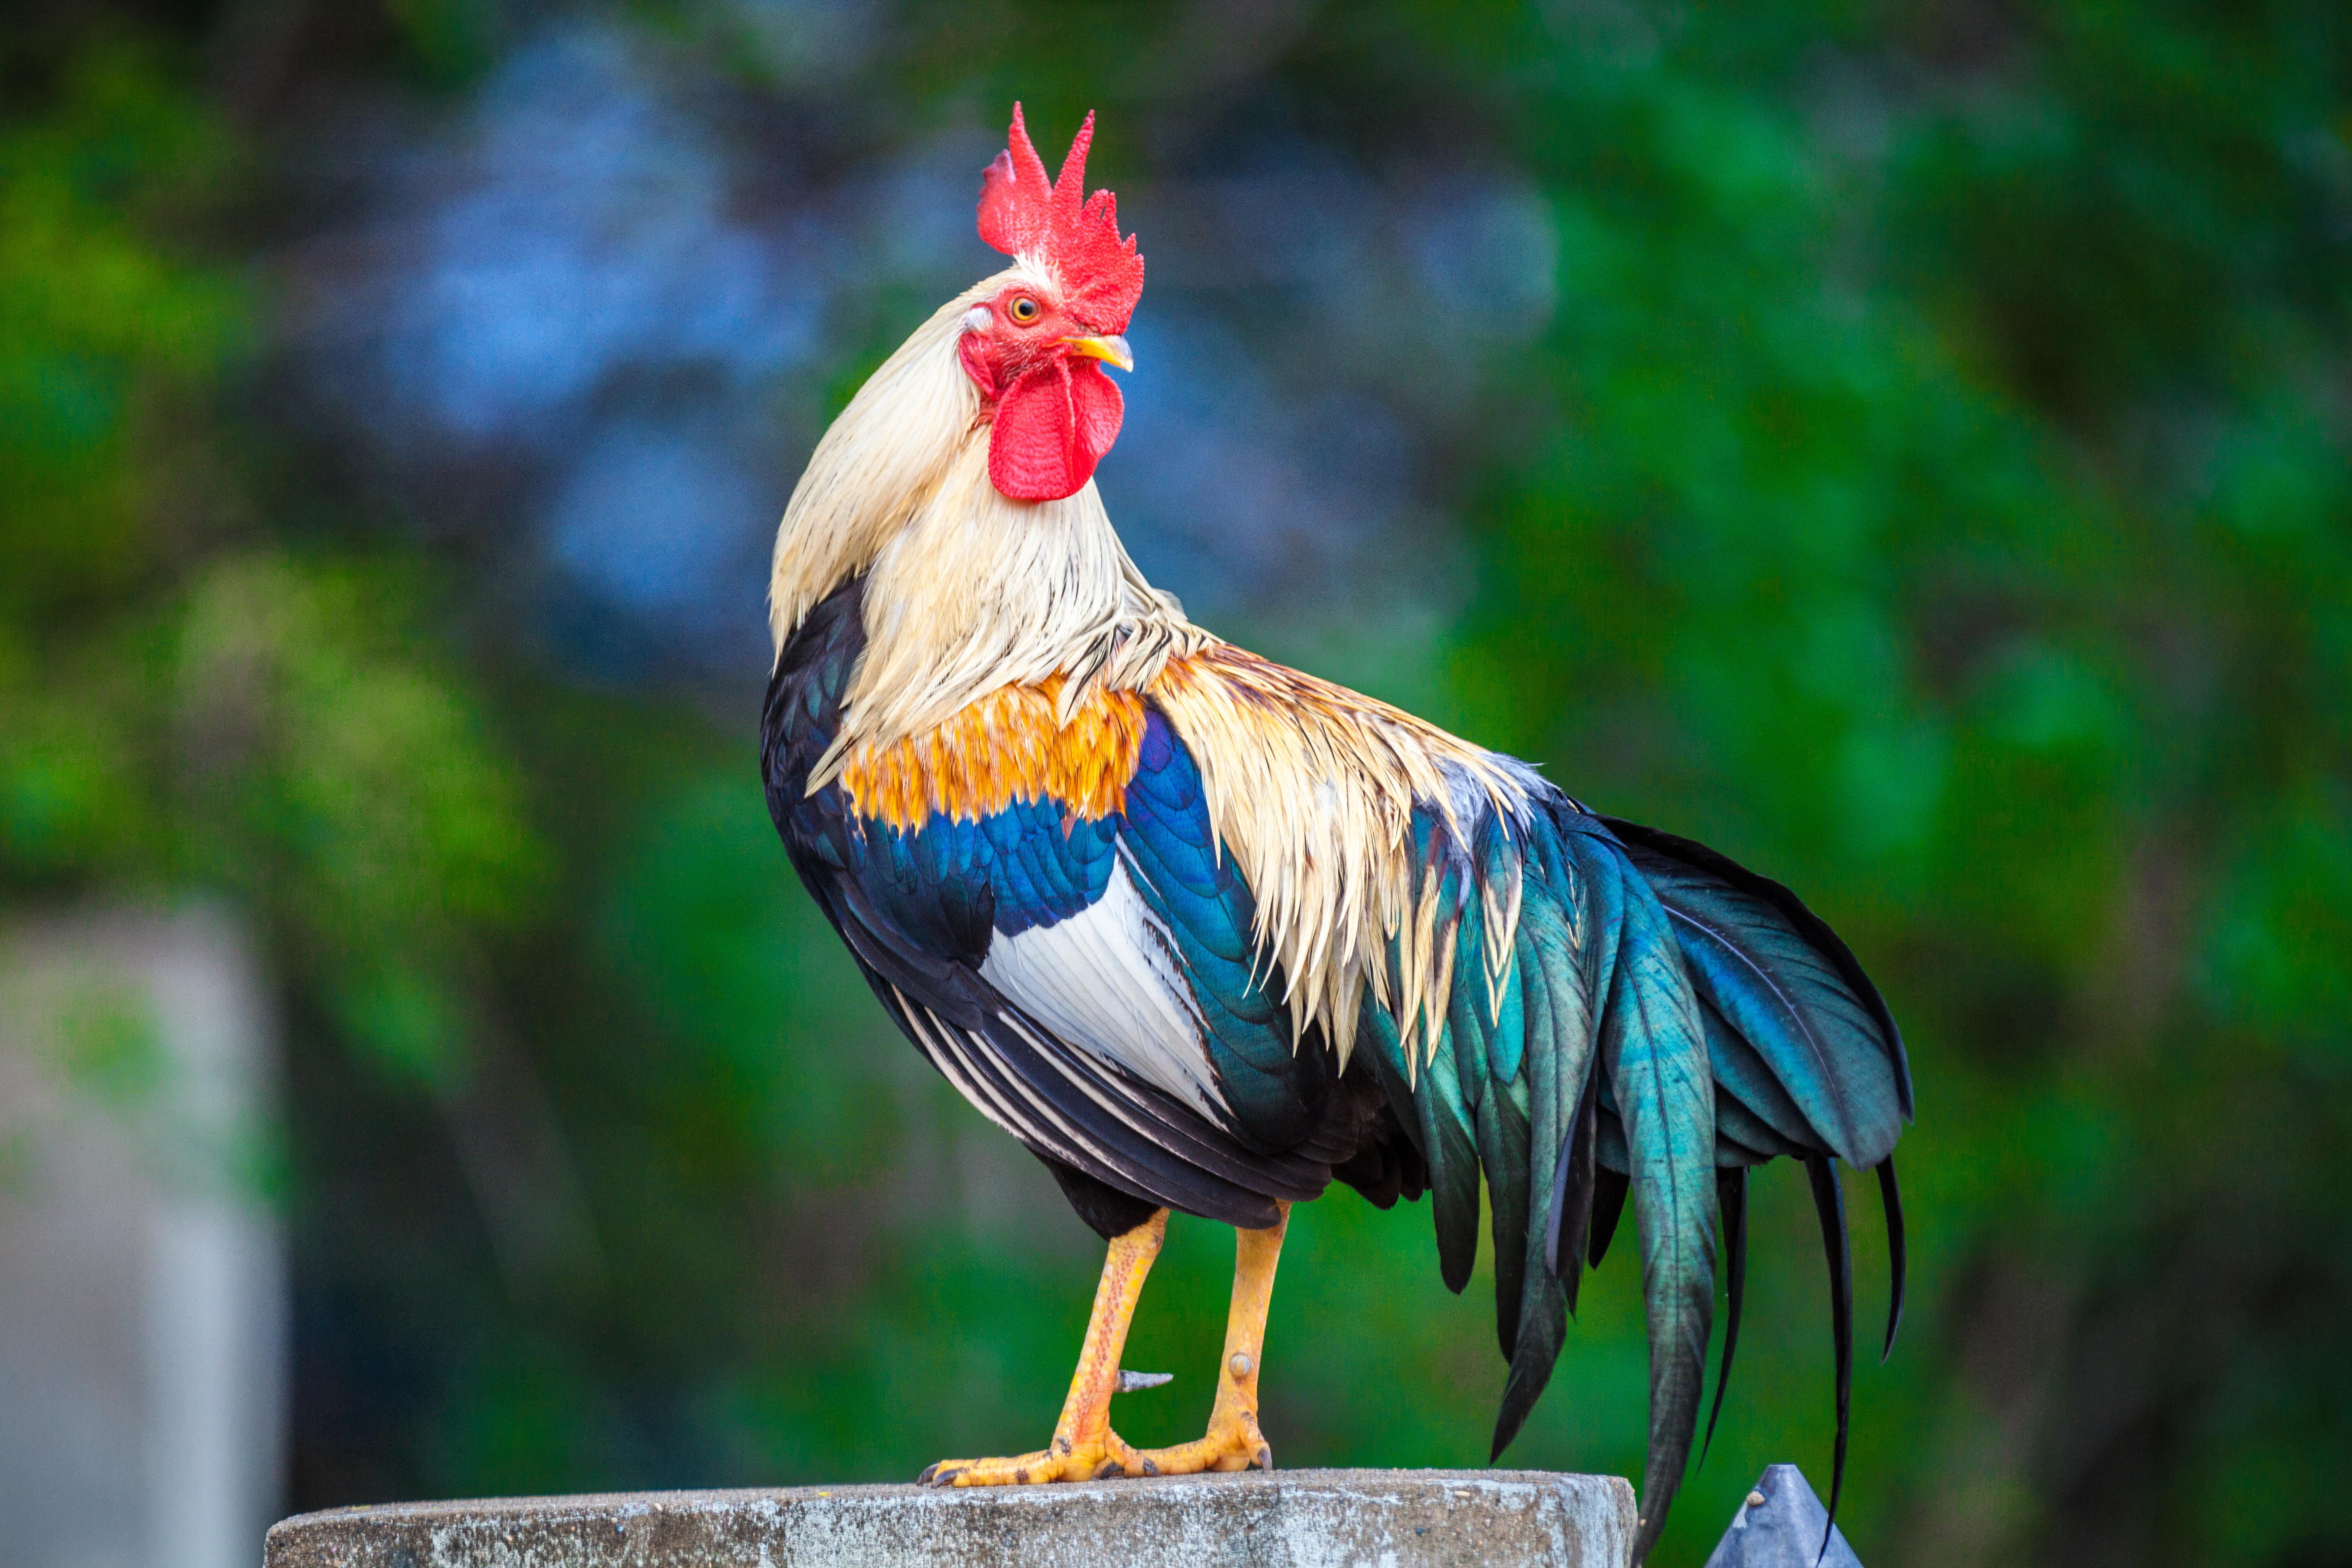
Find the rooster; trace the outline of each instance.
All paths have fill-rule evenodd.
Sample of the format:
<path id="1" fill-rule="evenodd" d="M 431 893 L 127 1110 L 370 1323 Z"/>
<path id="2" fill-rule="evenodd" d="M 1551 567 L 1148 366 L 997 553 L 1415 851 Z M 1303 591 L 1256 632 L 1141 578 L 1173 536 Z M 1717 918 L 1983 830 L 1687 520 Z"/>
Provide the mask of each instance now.
<path id="1" fill-rule="evenodd" d="M 1913 1104 L 1901 1035 L 1847 946 L 1787 889 L 1691 841 L 1590 811 L 1533 771 L 1372 699 L 1249 654 L 1199 627 L 1129 559 L 1091 478 L 1120 431 L 1126 340 L 1145 267 L 1107 191 L 1084 192 L 1091 115 L 1051 181 L 1014 107 L 1006 147 L 983 174 L 977 227 L 1013 264 L 941 306 L 865 384 L 820 440 L 783 515 L 772 565 L 773 664 L 761 734 L 767 800 L 792 861 L 895 1024 L 975 1109 L 1036 1154 L 1108 1250 L 1067 1398 L 1046 1447 L 1013 1457 L 940 1461 L 921 1480 L 966 1487 L 1272 1467 L 1257 1400 L 1269 1297 L 1290 1206 L 1343 1181 L 1380 1206 L 1430 1196 L 1442 1277 L 1460 1292 L 1476 1257 L 1482 1172 L 1490 1198 L 1499 1347 L 1509 1365 L 1492 1447 L 1507 1446 L 1552 1373 L 1583 1267 L 1601 1262 L 1630 1193 L 1642 1258 L 1652 1411 L 1636 1560 L 1656 1540 L 1694 1440 L 1719 1271 L 1728 1299 L 1716 1411 L 1739 1327 L 1748 1170 L 1783 1154 L 1806 1165 L 1832 1275 L 1838 1489 L 1845 1459 L 1853 1293 L 1836 1161 L 1877 1172 L 1895 1265 L 1886 1343 L 1901 1313 L 1903 1244 L 1892 1151 Z M 1212 1415 L 1200 1440 L 1139 1451 L 1110 1427 L 1125 1334 L 1172 1209 L 1235 1226 L 1237 1263 Z"/>

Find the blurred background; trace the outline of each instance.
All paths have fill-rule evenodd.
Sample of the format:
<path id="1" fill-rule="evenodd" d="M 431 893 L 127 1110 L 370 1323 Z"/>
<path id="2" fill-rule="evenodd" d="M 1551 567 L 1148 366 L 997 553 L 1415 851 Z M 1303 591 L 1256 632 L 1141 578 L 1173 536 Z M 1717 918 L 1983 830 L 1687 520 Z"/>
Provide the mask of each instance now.
<path id="1" fill-rule="evenodd" d="M 2352 1563 L 2352 15 L 2339 2 L 2026 4 L 2021 0 L 1053 5 L 1008 0 L 678 0 L 577 7 L 515 0 L 18 0 L 0 31 L 0 1496 L 36 1568 L 251 1562 L 258 1522 L 291 1509 L 458 1494 L 907 1479 L 932 1458 L 1034 1446 L 1058 1407 L 1100 1254 L 1035 1163 L 969 1110 L 890 1030 L 791 875 L 765 816 L 754 757 L 768 542 L 801 461 L 859 380 L 936 302 L 999 265 L 972 233 L 972 198 L 1017 96 L 1050 159 L 1101 110 L 1092 168 L 1150 258 L 1125 432 L 1099 482 L 1139 563 L 1212 628 L 1530 757 L 1597 807 L 1699 837 L 1799 889 L 1872 967 L 1911 1040 L 1920 1121 L 1904 1145 L 1915 1294 L 1893 1361 L 1858 1373 L 1845 1528 L 1873 1565 Z M 1458 1300 L 1438 1284 L 1425 1207 L 1379 1213 L 1339 1188 L 1295 1219 L 1268 1350 L 1267 1426 L 1284 1465 L 1476 1465 L 1501 1384 L 1486 1273 Z M 1737 1386 L 1658 1561 L 1696 1564 L 1768 1460 L 1827 1479 L 1832 1402 L 1826 1281 L 1801 1174 L 1765 1172 Z M 1638 1474 L 1645 1394 L 1636 1258 L 1620 1243 L 1510 1463 Z M 1223 1321 L 1230 1234 L 1179 1219 L 1127 1358 L 1177 1381 L 1119 1409 L 1139 1443 L 1196 1434 Z M 1853 1189 L 1861 1318 L 1884 1310 L 1885 1253 L 1867 1183 Z"/>

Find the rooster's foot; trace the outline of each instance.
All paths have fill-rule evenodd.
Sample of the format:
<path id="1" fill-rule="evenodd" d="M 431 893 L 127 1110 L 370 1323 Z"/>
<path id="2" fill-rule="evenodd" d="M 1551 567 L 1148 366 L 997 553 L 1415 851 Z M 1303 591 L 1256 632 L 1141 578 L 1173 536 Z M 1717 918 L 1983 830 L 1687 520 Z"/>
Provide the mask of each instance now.
<path id="1" fill-rule="evenodd" d="M 1206 1435 L 1198 1440 L 1167 1448 L 1139 1451 L 1125 1473 L 1131 1475 L 1189 1475 L 1206 1471 L 1233 1472 L 1255 1468 L 1270 1471 L 1274 1467 L 1271 1447 L 1261 1431 L 1255 1413 L 1247 1410 L 1219 1411 L 1213 1418 Z"/>
<path id="2" fill-rule="evenodd" d="M 1108 1479 L 1116 1476 L 1149 1474 L 1140 1453 L 1108 1428 L 1095 1436 L 1076 1440 L 1059 1434 L 1049 1448 L 1017 1457 L 941 1460 L 925 1468 L 917 1484 L 954 1488 L 1034 1484 Z"/>

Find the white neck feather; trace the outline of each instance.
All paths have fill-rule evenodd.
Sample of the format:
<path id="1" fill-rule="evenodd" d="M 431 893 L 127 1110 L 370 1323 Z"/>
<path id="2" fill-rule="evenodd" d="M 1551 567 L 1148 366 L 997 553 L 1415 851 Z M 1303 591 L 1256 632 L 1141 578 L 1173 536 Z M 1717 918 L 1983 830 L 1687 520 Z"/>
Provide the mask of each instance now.
<path id="1" fill-rule="evenodd" d="M 1172 654 L 1194 652 L 1212 639 L 1187 622 L 1175 600 L 1147 583 L 1119 543 L 1092 479 L 1066 500 L 1034 503 L 1006 499 L 990 481 L 981 399 L 955 353 L 962 317 L 971 305 L 1024 273 L 1018 266 L 968 290 L 939 310 L 867 381 L 821 440 L 789 504 L 776 543 L 771 593 L 771 627 L 778 650 L 824 595 L 862 571 L 867 645 L 848 689 L 842 731 L 810 781 L 819 788 L 852 745 L 891 742 L 938 725 L 967 703 L 1003 686 L 1067 677 L 1061 699 L 1066 719 L 1097 685 L 1139 690 Z"/>
<path id="2" fill-rule="evenodd" d="M 929 498 L 962 448 L 986 443 L 975 425 L 982 407 L 978 391 L 958 364 L 955 350 L 962 313 L 997 280 L 992 279 L 950 300 L 928 320 L 872 374 L 821 438 L 787 506 L 774 547 L 770 603 L 771 631 L 778 650 L 821 600 L 846 579 L 865 570 Z"/>

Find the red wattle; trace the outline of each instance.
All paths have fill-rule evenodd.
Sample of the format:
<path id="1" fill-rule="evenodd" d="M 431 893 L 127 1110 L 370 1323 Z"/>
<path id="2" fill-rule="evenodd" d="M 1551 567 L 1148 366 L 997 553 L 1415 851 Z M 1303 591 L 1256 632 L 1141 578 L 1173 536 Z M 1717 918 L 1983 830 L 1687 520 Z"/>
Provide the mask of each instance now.
<path id="1" fill-rule="evenodd" d="M 1018 378 L 999 400 L 991 437 L 989 463 L 991 480 L 1002 493 L 1014 500 L 1039 501 L 1067 498 L 1084 486 L 1118 436 L 1123 417 L 1123 396 L 1096 361 L 1058 357 Z"/>

